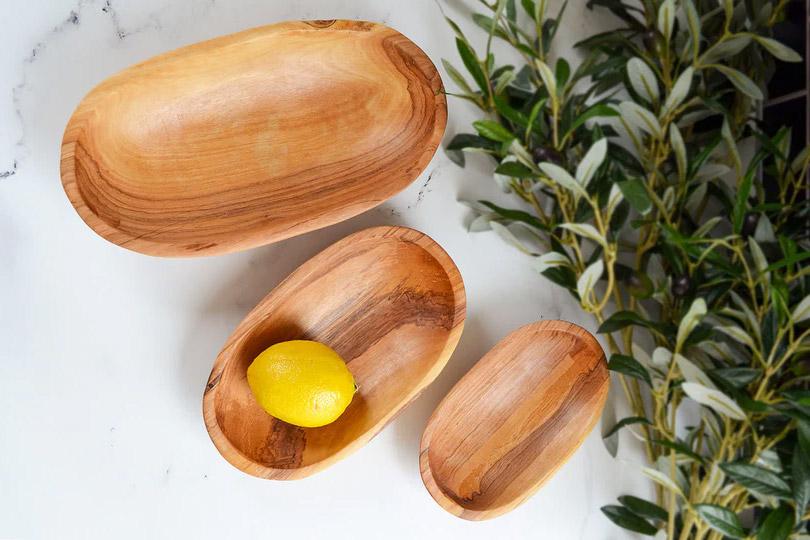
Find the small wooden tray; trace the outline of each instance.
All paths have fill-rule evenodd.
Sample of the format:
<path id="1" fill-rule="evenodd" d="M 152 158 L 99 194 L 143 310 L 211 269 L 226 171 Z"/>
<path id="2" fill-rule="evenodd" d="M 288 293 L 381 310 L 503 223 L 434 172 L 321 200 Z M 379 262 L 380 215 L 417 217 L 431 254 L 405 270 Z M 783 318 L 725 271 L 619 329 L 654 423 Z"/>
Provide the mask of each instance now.
<path id="1" fill-rule="evenodd" d="M 67 125 L 61 149 L 61 177 L 66 194 L 83 220 L 97 233 L 111 242 L 135 251 L 159 256 L 192 256 L 225 253 L 269 243 L 340 222 L 380 204 L 409 185 L 429 163 L 443 135 L 447 113 L 441 78 L 428 57 L 411 41 L 391 28 L 366 21 L 292 21 L 253 29 L 178 49 L 130 67 L 100 84 L 82 100 Z"/>
<path id="2" fill-rule="evenodd" d="M 489 519 L 510 511 L 531 496 L 578 448 L 598 420 L 607 395 L 609 380 L 604 353 L 595 338 L 581 327 L 562 321 L 542 321 L 525 326 L 508 335 L 481 359 L 453 388 L 435 410 L 422 437 L 420 463 L 422 479 L 432 497 L 448 512 L 469 520 Z"/>
<path id="3" fill-rule="evenodd" d="M 215 362 L 202 400 L 206 428 L 219 451 L 232 465 L 252 475 L 272 479 L 300 479 L 329 466 L 365 444 L 432 381 L 443 368 L 459 340 L 465 317 L 465 295 L 462 279 L 453 261 L 433 240 L 418 231 L 400 227 L 376 227 L 350 235 L 304 263 L 257 305 L 233 332 Z M 257 404 L 246 382 L 246 369 L 260 352 L 274 343 L 296 339 L 321 341 L 337 351 L 345 360 L 359 388 L 352 402 L 337 422 L 318 428 L 300 428 L 271 417 Z"/>

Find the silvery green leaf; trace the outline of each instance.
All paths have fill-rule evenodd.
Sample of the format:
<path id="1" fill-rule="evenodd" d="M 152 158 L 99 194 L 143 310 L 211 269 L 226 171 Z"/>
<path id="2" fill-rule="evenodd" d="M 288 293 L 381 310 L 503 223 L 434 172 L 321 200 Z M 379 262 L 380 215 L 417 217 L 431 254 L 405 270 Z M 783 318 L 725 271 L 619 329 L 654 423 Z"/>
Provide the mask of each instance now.
<path id="1" fill-rule="evenodd" d="M 751 79 L 741 72 L 735 69 L 722 65 L 716 64 L 712 66 L 728 78 L 731 83 L 742 93 L 755 100 L 760 101 L 763 99 L 763 95 L 759 87 Z"/>
<path id="2" fill-rule="evenodd" d="M 756 269 L 761 276 L 765 277 L 766 281 L 770 282 L 770 273 L 767 272 L 768 264 L 767 258 L 758 243 L 754 238 L 748 238 L 749 250 L 750 250 Z"/>
<path id="3" fill-rule="evenodd" d="M 706 109 L 700 109 L 695 111 L 686 113 L 680 117 L 677 123 L 679 127 L 684 128 L 693 125 L 697 122 L 702 120 L 719 114 L 718 112 Z"/>
<path id="4" fill-rule="evenodd" d="M 791 319 L 794 324 L 798 323 L 810 318 L 810 295 L 806 295 L 802 300 L 794 309 L 791 314 Z"/>
<path id="5" fill-rule="evenodd" d="M 646 367 L 650 367 L 652 364 L 651 359 L 649 355 L 641 346 L 634 342 L 631 345 L 632 356 L 635 358 Z"/>
<path id="6" fill-rule="evenodd" d="M 494 172 L 493 177 L 495 181 L 504 193 L 508 193 L 511 192 L 511 187 L 512 177 Z M 502 164 L 516 162 L 519 160 L 515 156 L 509 155 L 502 159 L 500 163 Z"/>
<path id="7" fill-rule="evenodd" d="M 680 354 L 675 354 L 675 361 L 683 376 L 686 381 L 700 384 L 708 388 L 717 389 L 716 387 L 709 377 L 704 373 L 702 369 L 685 357 Z"/>
<path id="8" fill-rule="evenodd" d="M 533 266 L 535 270 L 541 273 L 549 268 L 560 266 L 570 266 L 570 262 L 568 258 L 561 253 L 554 251 L 550 251 L 536 258 L 533 262 Z"/>
<path id="9" fill-rule="evenodd" d="M 687 200 L 686 207 L 690 215 L 696 220 L 700 207 L 706 199 L 707 189 L 707 185 L 705 182 L 698 185 L 698 186 L 689 196 Z"/>
<path id="10" fill-rule="evenodd" d="M 514 70 L 506 70 L 500 74 L 495 85 L 494 91 L 496 94 L 500 94 L 513 82 L 516 77 Z"/>
<path id="11" fill-rule="evenodd" d="M 722 486 L 725 476 L 725 475 L 716 462 L 713 462 L 709 470 L 705 488 L 707 493 L 716 493 Z"/>
<path id="12" fill-rule="evenodd" d="M 565 169 L 555 164 L 548 162 L 543 162 L 538 165 L 541 171 L 550 179 L 573 193 L 576 199 L 582 196 L 587 196 L 587 193 L 582 185 L 577 182 Z"/>
<path id="13" fill-rule="evenodd" d="M 746 417 L 743 411 L 735 401 L 725 394 L 715 389 L 708 388 L 698 383 L 688 382 L 684 382 L 681 387 L 686 394 L 693 400 L 719 413 L 732 419 L 743 421 Z"/>
<path id="14" fill-rule="evenodd" d="M 622 115 L 622 119 L 634 128 L 650 134 L 659 139 L 662 139 L 662 129 L 658 120 L 652 112 L 631 101 L 626 101 L 619 104 L 619 109 Z"/>
<path id="15" fill-rule="evenodd" d="M 750 44 L 751 40 L 750 36 L 746 35 L 737 35 L 733 37 L 719 42 L 707 50 L 700 59 L 700 63 L 703 65 L 714 63 L 718 61 L 737 54 Z"/>
<path id="16" fill-rule="evenodd" d="M 730 295 L 735 304 L 739 307 L 747 324 L 749 329 L 751 329 L 759 338 L 760 328 L 759 321 L 749 306 L 734 290 L 730 291 Z"/>
<path id="17" fill-rule="evenodd" d="M 708 220 L 693 233 L 693 237 L 705 237 L 717 224 L 721 222 L 723 218 L 719 216 L 716 216 Z"/>
<path id="18" fill-rule="evenodd" d="M 536 58 L 535 62 L 543 82 L 548 92 L 549 96 L 552 96 L 552 100 L 557 94 L 556 78 L 552 70 L 542 61 Z"/>
<path id="19" fill-rule="evenodd" d="M 729 325 L 725 326 L 716 326 L 714 329 L 730 337 L 738 342 L 747 346 L 753 349 L 754 345 L 753 341 L 748 333 L 738 326 L 734 325 Z"/>
<path id="20" fill-rule="evenodd" d="M 653 351 L 652 360 L 652 364 L 660 369 L 666 369 L 669 365 L 672 359 L 672 352 L 667 349 L 663 347 L 658 347 Z"/>
<path id="21" fill-rule="evenodd" d="M 707 312 L 707 307 L 704 298 L 697 298 L 692 303 L 689 309 L 680 322 L 677 334 L 676 345 L 676 350 L 681 350 L 683 344 L 689 335 L 700 322 Z"/>
<path id="22" fill-rule="evenodd" d="M 531 254 L 531 251 L 525 247 L 509 229 L 509 228 L 496 221 L 491 221 L 490 226 L 501 238 L 502 240 L 516 248 L 522 252 L 527 254 Z"/>
<path id="23" fill-rule="evenodd" d="M 576 170 L 576 179 L 585 189 L 593 177 L 596 171 L 602 164 L 606 156 L 607 148 L 607 138 L 602 138 L 593 144 L 583 158 Z"/>
<path id="24" fill-rule="evenodd" d="M 607 215 L 609 220 L 616 208 L 623 198 L 622 192 L 618 184 L 619 183 L 614 183 L 611 188 L 608 198 L 607 207 Z"/>
<path id="25" fill-rule="evenodd" d="M 679 486 L 668 476 L 655 469 L 647 467 L 642 467 L 641 472 L 650 479 L 676 494 L 680 495 L 682 498 L 684 496 Z"/>
<path id="26" fill-rule="evenodd" d="M 628 78 L 634 91 L 640 96 L 644 98 L 651 103 L 657 102 L 659 95 L 659 91 L 657 79 L 651 68 L 640 58 L 634 57 L 628 61 L 626 67 Z"/>
<path id="27" fill-rule="evenodd" d="M 728 118 L 726 116 L 722 125 L 721 131 L 721 135 L 737 172 L 741 171 L 742 167 L 742 164 L 737 146 L 736 140 L 732 133 L 728 122 Z"/>
<path id="28" fill-rule="evenodd" d="M 698 171 L 695 176 L 696 179 L 713 179 L 721 177 L 727 174 L 731 169 L 726 165 L 714 162 L 706 162 Z"/>
<path id="29" fill-rule="evenodd" d="M 493 212 L 491 212 L 482 214 L 471 221 L 467 231 L 473 233 L 477 232 L 481 232 L 491 230 L 490 222 L 498 216 Z"/>
<path id="30" fill-rule="evenodd" d="M 726 342 L 703 341 L 697 345 L 699 348 L 711 357 L 719 360 L 728 361 L 736 356 Z"/>
<path id="31" fill-rule="evenodd" d="M 559 225 L 560 227 L 569 230 L 578 235 L 592 240 L 606 248 L 607 248 L 606 240 L 600 235 L 596 228 L 589 224 L 575 223 L 567 223 Z"/>
<path id="32" fill-rule="evenodd" d="M 801 62 L 802 58 L 798 53 L 776 40 L 766 37 L 754 34 L 751 37 L 764 47 L 769 53 L 778 59 L 787 62 Z"/>
<path id="33" fill-rule="evenodd" d="M 674 84 L 662 108 L 661 117 L 675 110 L 688 97 L 693 77 L 694 69 L 689 66 L 678 78 Z"/>
<path id="34" fill-rule="evenodd" d="M 582 302 L 587 304 L 590 293 L 592 292 L 594 287 L 603 274 L 604 269 L 604 265 L 601 258 L 588 266 L 577 281 L 577 291 Z"/>
<path id="35" fill-rule="evenodd" d="M 664 0 L 661 5 L 658 12 L 658 29 L 668 41 L 672 34 L 675 19 L 676 9 L 674 0 Z"/>
<path id="36" fill-rule="evenodd" d="M 536 166 L 531 155 L 525 147 L 516 139 L 513 139 L 509 146 L 509 152 L 517 161 L 533 171 L 536 171 Z M 508 155 L 502 162 L 506 161 L 509 157 Z"/>
<path id="37" fill-rule="evenodd" d="M 805 146 L 794 159 L 791 164 L 791 170 L 794 174 L 798 174 L 805 168 L 805 164 L 807 160 L 810 153 L 810 146 Z"/>
<path id="38" fill-rule="evenodd" d="M 770 220 L 764 213 L 760 215 L 755 232 L 754 237 L 757 242 L 762 243 L 777 242 L 776 237 Z"/>
<path id="39" fill-rule="evenodd" d="M 763 467 L 764 468 L 776 473 L 781 473 L 783 469 L 780 458 L 774 450 L 769 449 L 761 451 L 755 463 Z"/>
<path id="40" fill-rule="evenodd" d="M 442 59 L 442 63 L 445 69 L 450 77 L 461 90 L 466 94 L 473 94 L 474 92 L 465 79 L 461 74 L 448 60 Z"/>
<path id="41" fill-rule="evenodd" d="M 693 57 L 696 58 L 699 54 L 701 38 L 701 23 L 699 15 L 692 0 L 682 0 L 682 5 L 684 9 L 686 20 L 690 35 L 693 52 Z"/>
<path id="42" fill-rule="evenodd" d="M 675 202 L 675 191 L 673 186 L 668 186 L 665 190 L 662 197 L 662 202 L 665 209 L 669 211 L 673 209 Z"/>
<path id="43" fill-rule="evenodd" d="M 672 475 L 672 469 L 670 459 L 668 455 L 660 455 L 655 462 L 655 466 L 657 470 L 674 481 L 683 493 L 688 492 L 688 481 L 681 468 L 676 466 L 674 470 L 674 478 Z M 676 454 L 676 465 L 678 462 L 678 457 Z"/>
<path id="44" fill-rule="evenodd" d="M 688 160 L 685 145 L 679 129 L 675 123 L 671 123 L 669 128 L 670 142 L 675 155 L 679 178 L 682 182 L 685 181 L 688 168 Z"/>

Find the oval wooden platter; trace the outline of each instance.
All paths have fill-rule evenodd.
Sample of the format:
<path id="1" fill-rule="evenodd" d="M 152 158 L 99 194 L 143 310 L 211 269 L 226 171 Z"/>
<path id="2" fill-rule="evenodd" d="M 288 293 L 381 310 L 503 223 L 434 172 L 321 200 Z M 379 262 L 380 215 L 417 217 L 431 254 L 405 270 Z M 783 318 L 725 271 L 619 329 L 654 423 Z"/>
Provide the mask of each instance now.
<path id="1" fill-rule="evenodd" d="M 61 153 L 61 177 L 66 194 L 83 220 L 102 237 L 128 249 L 157 256 L 192 256 L 225 253 L 269 243 L 333 224 L 372 208 L 407 187 L 429 163 L 444 133 L 447 113 L 441 78 L 428 57 L 411 41 L 391 28 L 370 22 L 340 20 L 279 23 L 250 30 L 185 47 L 135 65 L 102 82 L 82 100 L 65 129 Z"/>
<path id="2" fill-rule="evenodd" d="M 377 227 L 355 233 L 337 242 L 299 267 L 268 295 L 244 319 L 229 338 L 215 362 L 202 400 L 206 427 L 217 449 L 232 464 L 250 475 L 279 480 L 303 478 L 334 463 L 368 442 L 433 380 L 443 368 L 461 336 L 466 310 L 464 286 L 455 264 L 437 243 L 418 231 L 400 227 Z M 300 428 L 269 416 L 256 402 L 246 382 L 246 369 L 260 352 L 274 343 L 297 339 L 315 340 L 329 345 L 344 358 L 359 388 L 347 410 L 333 423 L 319 428 Z"/>
<path id="3" fill-rule="evenodd" d="M 542 321 L 525 326 L 508 335 L 481 359 L 452 389 L 435 410 L 422 437 L 420 456 L 420 469 L 423 481 L 431 496 L 448 512 L 469 520 L 489 519 L 510 511 L 531 496 L 578 448 L 598 420 L 607 395 L 609 380 L 604 353 L 595 338 L 581 327 L 562 321 Z"/>

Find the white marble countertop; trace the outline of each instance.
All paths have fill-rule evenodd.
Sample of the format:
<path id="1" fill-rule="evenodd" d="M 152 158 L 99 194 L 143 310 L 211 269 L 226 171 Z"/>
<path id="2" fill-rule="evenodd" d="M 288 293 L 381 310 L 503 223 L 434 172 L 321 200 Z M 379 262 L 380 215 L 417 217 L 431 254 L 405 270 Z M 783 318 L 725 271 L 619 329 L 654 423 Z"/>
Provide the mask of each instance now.
<path id="1" fill-rule="evenodd" d="M 464 227 L 465 209 L 456 199 L 498 195 L 493 180 L 481 167 L 459 169 L 440 151 L 419 179 L 389 203 L 347 222 L 273 245 L 222 257 L 175 260 L 142 256 L 105 242 L 82 223 L 62 191 L 58 171 L 60 139 L 71 110 L 91 87 L 125 66 L 176 47 L 250 27 L 288 19 L 358 18 L 389 24 L 417 42 L 438 65 L 441 56 L 456 60 L 453 38 L 433 1 L 329 0 L 305 1 L 223 0 L 4 0 L 5 27 L 0 39 L 0 173 L 0 248 L 0 538 L 30 539 L 117 538 L 469 538 L 616 539 L 629 537 L 605 519 L 598 509 L 623 493 L 643 494 L 648 487 L 632 465 L 609 457 L 595 430 L 576 454 L 528 503 L 502 518 L 480 523 L 465 522 L 442 511 L 422 486 L 418 470 L 418 442 L 431 410 L 466 370 L 506 333 L 537 318 L 563 318 L 594 328 L 568 296 L 529 268 L 525 257 L 490 233 L 469 234 Z M 443 373 L 424 395 L 363 449 L 329 469 L 301 482 L 272 482 L 249 477 L 227 464 L 211 444 L 201 418 L 201 396 L 212 362 L 227 336 L 249 309 L 296 266 L 345 234 L 376 224 L 402 224 L 425 231 L 443 246 L 461 269 L 468 297 L 467 324 L 459 346 Z M 605 16 L 585 11 L 583 0 L 571 4 L 561 37 L 563 50 Z M 476 111 L 451 98 L 448 135 L 467 129 Z M 448 11 L 463 21 L 464 4 L 453 0 Z"/>

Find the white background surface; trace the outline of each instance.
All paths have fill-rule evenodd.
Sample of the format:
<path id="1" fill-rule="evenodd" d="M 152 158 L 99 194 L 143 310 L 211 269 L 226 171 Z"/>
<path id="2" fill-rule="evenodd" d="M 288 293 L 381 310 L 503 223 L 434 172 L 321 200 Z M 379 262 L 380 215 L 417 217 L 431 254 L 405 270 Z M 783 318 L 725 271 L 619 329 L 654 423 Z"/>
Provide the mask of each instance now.
<path id="1" fill-rule="evenodd" d="M 647 487 L 634 466 L 609 458 L 596 432 L 537 495 L 516 511 L 490 522 L 469 523 L 448 515 L 435 504 L 421 484 L 417 462 L 419 439 L 431 410 L 461 375 L 507 332 L 538 318 L 564 318 L 595 329 L 566 295 L 529 269 L 527 259 L 489 233 L 467 234 L 464 208 L 455 200 L 493 195 L 497 189 L 480 161 L 460 170 L 440 151 L 422 176 L 405 191 L 379 208 L 343 224 L 249 252 L 212 258 L 174 260 L 145 257 L 105 242 L 83 224 L 66 199 L 59 181 L 58 164 L 61 133 L 73 108 L 93 85 L 128 65 L 182 45 L 255 26 L 288 19 L 360 18 L 392 25 L 420 45 L 438 65 L 441 57 L 457 59 L 452 35 L 431 0 L 293 1 L 226 0 L 58 1 L 4 0 L 5 25 L 0 37 L 0 170 L 17 170 L 0 181 L 0 538 L 369 538 L 462 538 L 627 539 L 597 509 L 623 493 L 644 494 Z M 391 223 L 419 228 L 441 243 L 460 268 L 467 289 L 468 311 L 465 331 L 456 353 L 432 387 L 366 447 L 326 471 L 303 481 L 282 483 L 250 478 L 227 464 L 210 443 L 201 418 L 201 394 L 214 357 L 232 329 L 260 298 L 299 264 L 342 236 L 370 225 Z M 559 42 L 562 50 L 600 24 L 606 15 L 585 11 L 583 1 L 570 4 Z M 452 98 L 447 136 L 467 129 L 476 111 Z M 448 12 L 466 23 L 463 3 L 450 2 Z"/>

